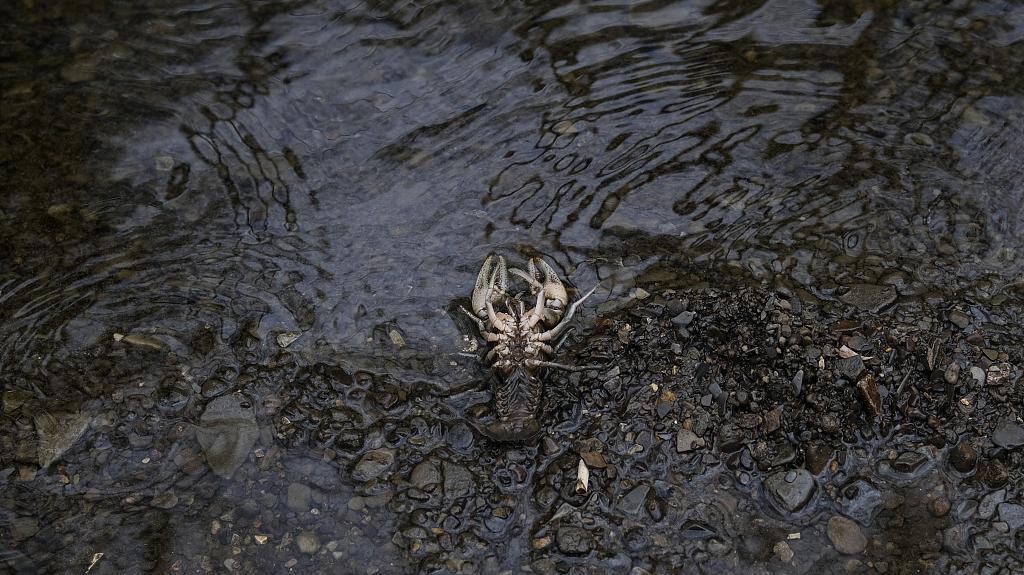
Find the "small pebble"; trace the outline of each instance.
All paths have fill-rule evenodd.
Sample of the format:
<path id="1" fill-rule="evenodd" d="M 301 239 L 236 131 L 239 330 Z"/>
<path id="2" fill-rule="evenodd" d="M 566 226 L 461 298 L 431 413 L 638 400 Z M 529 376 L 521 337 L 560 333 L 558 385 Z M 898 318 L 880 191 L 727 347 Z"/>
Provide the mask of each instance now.
<path id="1" fill-rule="evenodd" d="M 794 552 L 788 543 L 784 541 L 781 541 L 776 543 L 773 549 L 776 556 L 784 563 L 788 563 L 794 558 Z"/>
<path id="2" fill-rule="evenodd" d="M 866 549 L 867 543 L 867 539 L 858 524 L 848 518 L 840 516 L 833 516 L 829 521 L 827 527 L 827 534 L 834 547 L 841 553 L 850 555 L 861 553 Z"/>
<path id="3" fill-rule="evenodd" d="M 320 546 L 319 539 L 315 533 L 308 531 L 302 531 L 296 536 L 295 541 L 298 548 L 303 554 L 312 554 L 316 553 Z"/>
<path id="4" fill-rule="evenodd" d="M 932 500 L 930 504 L 930 509 L 933 515 L 937 517 L 943 517 L 950 511 L 951 505 L 949 500 L 943 496 L 941 496 Z"/>

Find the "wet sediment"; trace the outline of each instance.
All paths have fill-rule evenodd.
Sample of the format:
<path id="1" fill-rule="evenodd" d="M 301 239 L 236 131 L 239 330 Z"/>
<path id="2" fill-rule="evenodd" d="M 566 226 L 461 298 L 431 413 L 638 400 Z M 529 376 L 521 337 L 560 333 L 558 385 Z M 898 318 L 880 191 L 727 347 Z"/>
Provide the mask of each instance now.
<path id="1" fill-rule="evenodd" d="M 401 379 L 393 370 L 358 369 L 247 336 L 234 340 L 235 361 L 180 355 L 140 338 L 115 337 L 35 373 L 20 373 L 3 394 L 0 447 L 5 562 L 18 573 L 88 568 L 97 573 L 153 569 L 172 572 L 270 572 L 609 573 L 742 572 L 843 573 L 1013 573 L 1024 569 L 1022 366 L 1018 309 L 973 303 L 881 304 L 881 314 L 855 306 L 845 296 L 826 303 L 795 292 L 760 287 L 652 289 L 633 293 L 584 323 L 562 353 L 563 359 L 604 367 L 584 373 L 548 373 L 539 440 L 509 445 L 488 440 L 470 424 L 490 409 L 485 370 L 470 359 L 437 358 L 427 373 L 469 373 L 477 384 L 455 387 Z"/>

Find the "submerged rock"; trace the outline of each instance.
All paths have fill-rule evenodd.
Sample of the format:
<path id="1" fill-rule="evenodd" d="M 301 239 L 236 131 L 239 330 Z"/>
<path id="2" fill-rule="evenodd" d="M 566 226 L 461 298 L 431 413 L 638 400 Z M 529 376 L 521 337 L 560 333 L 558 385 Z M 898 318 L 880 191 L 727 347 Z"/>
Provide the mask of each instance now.
<path id="1" fill-rule="evenodd" d="M 1003 503 L 998 506 L 998 512 L 1000 520 L 1006 523 L 1010 529 L 1015 530 L 1024 527 L 1024 506 L 1014 503 Z"/>
<path id="2" fill-rule="evenodd" d="M 951 451 L 949 459 L 951 465 L 958 471 L 962 473 L 967 473 L 973 470 L 977 463 L 978 457 L 977 450 L 966 440 L 960 443 Z"/>
<path id="3" fill-rule="evenodd" d="M 358 461 L 353 470 L 352 476 L 356 481 L 365 482 L 378 478 L 388 471 L 394 462 L 395 458 L 395 450 L 391 449 L 377 449 L 368 452 Z"/>
<path id="4" fill-rule="evenodd" d="M 243 396 L 237 395 L 221 396 L 209 403 L 200 420 L 200 426 L 196 431 L 198 440 L 206 456 L 207 463 L 216 474 L 225 477 L 230 477 L 234 472 L 247 458 L 259 435 L 259 431 L 253 408 Z"/>
<path id="5" fill-rule="evenodd" d="M 691 431 L 681 427 L 677 433 L 676 444 L 676 450 L 680 453 L 687 453 L 705 447 L 705 440 Z"/>
<path id="6" fill-rule="evenodd" d="M 20 541 L 31 537 L 37 533 L 40 528 L 38 520 L 33 517 L 18 517 L 11 522 L 10 527 L 10 535 L 13 540 Z"/>
<path id="7" fill-rule="evenodd" d="M 816 489 L 816 483 L 810 472 L 804 469 L 781 471 L 768 477 L 765 481 L 765 488 L 767 493 L 780 507 L 790 512 L 797 512 L 804 508 L 813 496 Z"/>
<path id="8" fill-rule="evenodd" d="M 444 482 L 443 487 L 445 496 L 452 498 L 465 497 L 473 494 L 475 490 L 475 483 L 472 475 L 469 470 L 461 465 L 445 462 L 443 465 L 443 470 Z"/>
<path id="9" fill-rule="evenodd" d="M 928 457 L 918 452 L 909 451 L 900 454 L 892 464 L 893 469 L 899 473 L 908 474 L 912 474 L 922 467 L 928 461 Z"/>
<path id="10" fill-rule="evenodd" d="M 1009 422 L 1002 422 L 997 426 L 992 435 L 992 442 L 998 446 L 1008 449 L 1014 449 L 1024 445 L 1024 427 L 1015 423 Z"/>
<path id="11" fill-rule="evenodd" d="M 826 467 L 833 457 L 833 452 L 832 448 L 826 445 L 818 443 L 812 443 L 806 449 L 806 454 L 805 458 L 806 464 L 811 473 L 818 476 Z"/>
<path id="12" fill-rule="evenodd" d="M 309 511 L 312 497 L 312 490 L 308 485 L 298 482 L 294 482 L 288 485 L 286 503 L 287 507 L 293 511 L 298 512 L 304 512 Z"/>
<path id="13" fill-rule="evenodd" d="M 170 509 L 174 507 L 178 504 L 179 500 L 178 496 L 173 491 L 167 491 L 153 497 L 151 504 L 155 507 L 162 509 Z"/>
<path id="14" fill-rule="evenodd" d="M 8 389 L 4 391 L 2 398 L 2 409 L 4 413 L 9 413 L 18 409 L 33 397 L 31 393 L 23 390 Z"/>
<path id="15" fill-rule="evenodd" d="M 625 513 L 631 515 L 637 515 L 642 509 L 648 493 L 650 491 L 650 487 L 646 485 L 641 485 L 636 487 L 620 499 L 619 504 L 619 508 Z"/>
<path id="16" fill-rule="evenodd" d="M 971 322 L 971 317 L 965 313 L 959 310 L 954 310 L 949 313 L 948 318 L 951 323 L 962 329 L 966 328 Z"/>
<path id="17" fill-rule="evenodd" d="M 295 538 L 296 545 L 301 553 L 311 555 L 317 552 L 320 547 L 320 542 L 318 537 L 314 532 L 308 531 L 302 531 Z"/>
<path id="18" fill-rule="evenodd" d="M 862 310 L 876 313 L 896 300 L 896 290 L 891 286 L 885 286 L 869 284 L 857 284 L 850 287 L 849 291 L 838 298 L 843 302 Z"/>
<path id="19" fill-rule="evenodd" d="M 829 539 L 837 551 L 844 554 L 857 554 L 862 552 L 866 549 L 867 543 L 867 539 L 857 524 L 853 521 L 847 518 L 840 516 L 834 516 L 829 521 L 827 527 L 827 534 Z"/>
<path id="20" fill-rule="evenodd" d="M 91 420 L 89 416 L 77 413 L 49 414 L 35 415 L 34 422 L 39 439 L 38 444 L 38 461 L 40 466 L 45 468 L 61 457 L 78 441 L 88 427 Z"/>
<path id="21" fill-rule="evenodd" d="M 559 528 L 556 534 L 556 540 L 559 550 L 568 555 L 583 555 L 588 553 L 593 549 L 594 541 L 592 534 L 588 531 L 580 527 L 566 525 Z"/>
<path id="22" fill-rule="evenodd" d="M 441 474 L 434 462 L 430 460 L 425 460 L 416 465 L 413 469 L 410 476 L 410 483 L 417 488 L 425 490 L 441 482 Z"/>

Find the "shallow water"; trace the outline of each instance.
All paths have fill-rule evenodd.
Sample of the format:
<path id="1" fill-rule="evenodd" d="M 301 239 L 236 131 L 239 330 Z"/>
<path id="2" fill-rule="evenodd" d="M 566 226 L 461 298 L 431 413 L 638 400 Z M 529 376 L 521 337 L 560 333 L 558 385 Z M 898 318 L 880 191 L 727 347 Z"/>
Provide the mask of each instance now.
<path id="1" fill-rule="evenodd" d="M 39 409 L 85 410 L 116 392 L 129 393 L 146 371 L 95 376 L 92 384 L 68 376 L 65 366 L 126 335 L 175 359 L 190 410 L 147 424 L 157 430 L 195 421 L 210 394 L 198 389 L 213 378 L 233 379 L 250 365 L 271 365 L 280 333 L 300 334 L 287 350 L 308 359 L 419 383 L 439 394 L 472 388 L 482 372 L 452 367 L 465 340 L 447 311 L 470 291 L 482 258 L 489 252 L 543 254 L 577 287 L 603 282 L 599 297 L 610 302 L 639 284 L 673 283 L 676 262 L 785 286 L 830 301 L 854 284 L 893 285 L 902 303 L 967 299 L 991 305 L 1019 304 L 1024 286 L 1024 84 L 1024 12 L 1014 2 L 814 2 L 810 1 L 596 2 L 267 2 L 25 2 L 1 7 L 0 184 L 0 376 L 5 390 L 31 391 Z M 190 543 L 163 524 L 167 554 L 188 552 Z M 24 459 L 5 452 L 0 467 L 12 470 Z M 280 372 L 260 400 L 284 389 Z M 152 565 L 169 557 L 150 549 Z"/>

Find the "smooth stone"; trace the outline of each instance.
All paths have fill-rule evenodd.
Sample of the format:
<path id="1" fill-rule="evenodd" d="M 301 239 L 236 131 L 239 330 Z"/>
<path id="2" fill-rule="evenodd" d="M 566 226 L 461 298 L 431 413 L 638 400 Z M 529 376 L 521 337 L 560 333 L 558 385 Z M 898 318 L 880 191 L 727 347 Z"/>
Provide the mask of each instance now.
<path id="1" fill-rule="evenodd" d="M 155 507 L 163 509 L 170 509 L 174 507 L 178 504 L 179 500 L 178 496 L 173 492 L 164 492 L 153 497 L 151 504 Z"/>
<path id="2" fill-rule="evenodd" d="M 992 435 L 992 442 L 998 446 L 1008 449 L 1014 449 L 1024 445 L 1024 427 L 1015 423 L 1005 421 L 998 424 Z"/>
<path id="3" fill-rule="evenodd" d="M 635 288 L 631 290 L 630 296 L 634 299 L 641 300 L 650 297 L 650 292 L 641 288 Z"/>
<path id="4" fill-rule="evenodd" d="M 827 527 L 827 534 L 835 549 L 841 553 L 850 555 L 854 554 L 858 554 L 864 551 L 867 545 L 867 539 L 858 525 L 853 521 L 845 517 L 839 516 L 833 516 L 829 521 Z"/>
<path id="5" fill-rule="evenodd" d="M 455 463 L 445 462 L 443 466 L 444 485 L 443 487 L 445 496 L 451 498 L 456 498 L 469 496 L 473 494 L 475 490 L 475 483 L 471 472 L 463 466 Z"/>
<path id="6" fill-rule="evenodd" d="M 237 395 L 220 396 L 209 403 L 200 419 L 200 426 L 196 429 L 197 438 L 205 454 L 209 466 L 219 476 L 230 477 L 238 467 L 243 464 L 260 435 L 253 408 L 244 397 Z"/>
<path id="7" fill-rule="evenodd" d="M 862 356 L 857 355 L 855 356 L 841 359 L 836 362 L 837 371 L 846 378 L 850 380 L 857 380 L 862 372 L 865 370 L 865 364 Z"/>
<path id="8" fill-rule="evenodd" d="M 850 287 L 848 292 L 838 298 L 847 304 L 865 311 L 876 313 L 896 300 L 896 290 L 891 286 L 884 286 L 869 284 L 857 284 Z"/>
<path id="9" fill-rule="evenodd" d="M 1000 520 L 1006 523 L 1011 530 L 1017 530 L 1024 526 L 1024 506 L 1014 503 L 1003 503 L 998 506 L 998 512 Z"/>
<path id="10" fill-rule="evenodd" d="M 430 487 L 441 483 L 442 479 L 441 473 L 433 461 L 427 460 L 421 462 L 414 467 L 410 476 L 410 483 L 416 487 L 425 490 Z"/>
<path id="11" fill-rule="evenodd" d="M 962 473 L 967 473 L 973 470 L 977 464 L 978 456 L 978 451 L 967 441 L 965 440 L 960 443 L 951 451 L 949 459 L 952 466 L 958 471 Z"/>
<path id="12" fill-rule="evenodd" d="M 568 555 L 584 555 L 588 553 L 593 549 L 594 543 L 593 535 L 589 531 L 577 526 L 566 525 L 560 527 L 556 533 L 556 539 L 557 545 L 560 551 Z"/>
<path id="13" fill-rule="evenodd" d="M 972 366 L 970 369 L 971 376 L 978 385 L 984 385 L 986 380 L 986 372 L 981 368 L 977 366 Z"/>
<path id="14" fill-rule="evenodd" d="M 789 563 L 793 558 L 795 554 L 787 542 L 783 541 L 778 541 L 773 548 L 773 551 L 778 558 L 784 563 Z"/>
<path id="15" fill-rule="evenodd" d="M 319 539 L 315 533 L 308 531 L 302 531 L 296 536 L 295 541 L 300 552 L 306 554 L 311 555 L 317 552 L 320 547 L 320 543 Z"/>
<path id="16" fill-rule="evenodd" d="M 691 431 L 681 427 L 677 433 L 676 442 L 676 450 L 680 453 L 688 453 L 697 449 L 703 448 L 706 444 L 705 440 Z"/>
<path id="17" fill-rule="evenodd" d="M 672 318 L 672 322 L 677 326 L 682 327 L 686 327 L 690 325 L 695 317 L 695 313 L 692 311 L 684 311 Z"/>
<path id="18" fill-rule="evenodd" d="M 963 329 L 967 327 L 971 322 L 971 317 L 959 310 L 954 310 L 949 313 L 949 321 L 958 327 L 958 328 Z"/>
<path id="19" fill-rule="evenodd" d="M 288 486 L 286 503 L 287 507 L 293 511 L 301 513 L 309 511 L 312 495 L 312 491 L 309 486 L 299 482 L 293 482 Z"/>
<path id="20" fill-rule="evenodd" d="M 990 519 L 995 513 L 1000 504 L 1004 503 L 1006 496 L 1006 489 L 999 489 L 984 496 L 978 504 L 977 513 L 978 517 L 985 519 Z"/>
<path id="21" fill-rule="evenodd" d="M 927 461 L 927 457 L 919 452 L 908 451 L 899 455 L 893 463 L 893 469 L 899 473 L 912 474 L 923 466 Z"/>
<path id="22" fill-rule="evenodd" d="M 353 469 L 352 476 L 356 481 L 367 482 L 379 478 L 389 470 L 394 463 L 395 455 L 395 450 L 382 448 L 373 450 L 368 452 L 362 456 Z"/>
<path id="23" fill-rule="evenodd" d="M 40 529 L 38 520 L 33 517 L 17 517 L 10 523 L 10 533 L 13 540 L 18 541 L 29 538 L 36 534 Z"/>
<path id="24" fill-rule="evenodd" d="M 929 507 L 934 517 L 942 517 L 948 514 L 951 508 L 951 503 L 946 497 L 940 496 L 932 500 Z"/>
<path id="25" fill-rule="evenodd" d="M 944 378 L 946 382 L 951 385 L 955 385 L 957 383 L 961 369 L 958 363 L 951 363 L 947 368 L 944 373 Z"/>
<path id="26" fill-rule="evenodd" d="M 651 488 L 647 485 L 639 485 L 632 490 L 620 499 L 619 503 L 619 507 L 624 513 L 632 515 L 637 515 L 642 509 L 648 493 Z"/>
<path id="27" fill-rule="evenodd" d="M 78 440 L 84 434 L 90 423 L 91 419 L 88 415 L 74 413 L 54 414 L 45 413 L 34 416 L 34 424 L 39 437 L 37 452 L 38 463 L 44 469 L 64 455 Z"/>
<path id="28" fill-rule="evenodd" d="M 804 469 L 786 471 L 779 471 L 768 477 L 765 481 L 765 489 L 770 495 L 781 507 L 790 512 L 796 512 L 805 507 L 815 493 L 816 483 L 810 472 Z"/>

